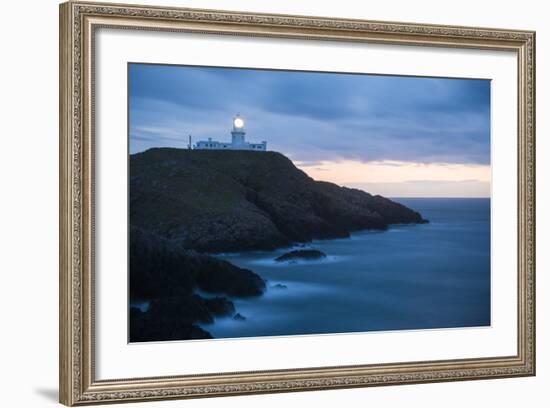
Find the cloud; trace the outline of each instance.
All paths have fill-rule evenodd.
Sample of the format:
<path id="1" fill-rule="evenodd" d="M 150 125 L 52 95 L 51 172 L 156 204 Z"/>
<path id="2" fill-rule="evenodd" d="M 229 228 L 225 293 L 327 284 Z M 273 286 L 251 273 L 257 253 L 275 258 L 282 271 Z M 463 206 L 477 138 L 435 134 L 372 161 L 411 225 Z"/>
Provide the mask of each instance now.
<path id="1" fill-rule="evenodd" d="M 396 162 L 377 161 L 369 162 L 363 162 L 348 160 L 342 161 L 326 161 L 312 165 L 302 162 L 295 163 L 299 168 L 315 179 L 328 181 L 343 185 L 348 185 L 356 183 L 418 183 L 440 181 L 460 181 L 471 180 L 485 182 L 491 181 L 491 170 L 489 165 L 469 164 L 442 163 Z M 317 172 L 319 168 L 323 168 L 322 173 Z"/>
<path id="2" fill-rule="evenodd" d="M 239 111 L 247 120 L 247 139 L 253 141 L 267 140 L 269 149 L 280 151 L 296 161 L 310 162 L 348 160 L 365 162 L 390 161 L 490 164 L 490 80 L 476 80 L 298 72 L 262 70 L 130 64 L 130 151 L 134 152 L 157 146 L 186 146 L 189 133 L 196 139 L 229 140 L 232 116 Z M 157 129 L 159 132 L 148 132 L 143 129 Z"/>

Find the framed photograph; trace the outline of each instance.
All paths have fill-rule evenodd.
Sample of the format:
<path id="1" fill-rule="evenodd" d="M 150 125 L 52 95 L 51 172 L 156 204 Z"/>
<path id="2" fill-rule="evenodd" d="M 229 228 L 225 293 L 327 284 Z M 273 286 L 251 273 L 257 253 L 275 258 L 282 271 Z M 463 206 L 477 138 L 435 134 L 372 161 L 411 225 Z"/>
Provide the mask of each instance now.
<path id="1" fill-rule="evenodd" d="M 70 2 L 60 5 L 60 402 L 73 405 L 524 376 L 535 375 L 535 32 L 528 31 L 141 6 Z"/>

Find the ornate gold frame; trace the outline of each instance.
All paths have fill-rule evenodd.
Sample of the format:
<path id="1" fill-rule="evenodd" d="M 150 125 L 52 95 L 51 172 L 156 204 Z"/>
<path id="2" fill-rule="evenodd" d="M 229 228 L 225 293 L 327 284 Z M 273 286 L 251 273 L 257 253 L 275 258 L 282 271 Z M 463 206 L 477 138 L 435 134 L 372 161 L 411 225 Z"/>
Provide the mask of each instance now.
<path id="1" fill-rule="evenodd" d="M 280 15 L 257 14 L 222 11 L 76 2 L 60 4 L 60 402 L 69 405 L 291 391 L 520 376 L 535 375 L 535 32 L 509 30 Z M 371 365 L 364 365 L 237 373 L 146 378 L 96 380 L 94 373 L 94 198 L 93 153 L 94 133 L 93 50 L 95 29 L 106 26 L 127 29 L 154 30 L 255 36 L 421 45 L 514 51 L 517 55 L 518 71 L 518 146 L 518 347 L 516 355 L 488 358 Z"/>

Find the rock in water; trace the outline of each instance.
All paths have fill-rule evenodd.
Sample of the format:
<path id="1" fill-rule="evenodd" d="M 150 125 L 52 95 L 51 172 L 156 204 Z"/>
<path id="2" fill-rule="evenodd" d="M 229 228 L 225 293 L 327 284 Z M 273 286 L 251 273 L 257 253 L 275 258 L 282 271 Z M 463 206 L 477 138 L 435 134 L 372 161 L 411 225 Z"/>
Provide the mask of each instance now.
<path id="1" fill-rule="evenodd" d="M 315 181 L 300 170 L 285 156 L 276 152 L 196 150 L 165 148 L 156 148 L 130 156 L 130 224 L 170 239 L 179 240 L 186 249 L 194 249 L 201 252 L 225 252 L 261 249 L 266 250 L 287 246 L 295 242 L 308 242 L 314 239 L 346 237 L 353 231 L 365 229 L 385 229 L 389 224 L 426 222 L 419 213 L 381 196 L 374 196 L 361 190 L 342 187 L 326 182 Z"/>
<path id="2" fill-rule="evenodd" d="M 246 319 L 247 318 L 239 313 L 238 313 L 233 316 L 234 321 L 235 320 L 240 321 L 245 321 Z"/>
<path id="3" fill-rule="evenodd" d="M 137 308 L 131 306 L 130 313 L 130 342 L 200 339 L 213 338 L 210 334 L 197 325 L 201 323 L 213 323 L 215 316 L 236 316 L 234 304 L 226 298 L 220 297 L 207 299 L 195 294 L 156 299 L 152 301 L 148 310 L 144 312 Z"/>
<path id="4" fill-rule="evenodd" d="M 206 308 L 203 301 L 200 297 L 192 295 L 153 301 L 151 307 L 147 312 L 143 312 L 134 307 L 130 308 L 130 313 L 129 336 L 131 342 L 160 341 L 175 340 L 198 339 L 208 339 L 213 337 L 208 332 L 199 327 L 197 323 L 206 323 L 214 321 L 212 317 Z"/>
<path id="5" fill-rule="evenodd" d="M 294 250 L 284 254 L 276 258 L 275 261 L 280 262 L 288 261 L 309 260 L 316 260 L 326 258 L 326 254 L 318 250 L 309 249 L 305 250 Z"/>

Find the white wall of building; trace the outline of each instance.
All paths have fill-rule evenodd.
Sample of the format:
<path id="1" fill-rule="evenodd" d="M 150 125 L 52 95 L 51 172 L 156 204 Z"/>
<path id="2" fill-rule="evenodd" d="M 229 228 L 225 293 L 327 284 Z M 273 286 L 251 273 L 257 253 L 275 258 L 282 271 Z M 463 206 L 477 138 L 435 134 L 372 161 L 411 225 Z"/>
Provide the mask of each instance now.
<path id="1" fill-rule="evenodd" d="M 263 141 L 262 143 L 253 143 L 246 141 L 246 132 L 244 127 L 244 123 L 239 114 L 233 120 L 234 125 L 230 133 L 231 135 L 231 142 L 214 140 L 211 137 L 206 140 L 199 140 L 194 146 L 195 149 L 200 150 L 239 150 L 262 151 L 266 151 L 267 146 L 267 142 Z"/>

